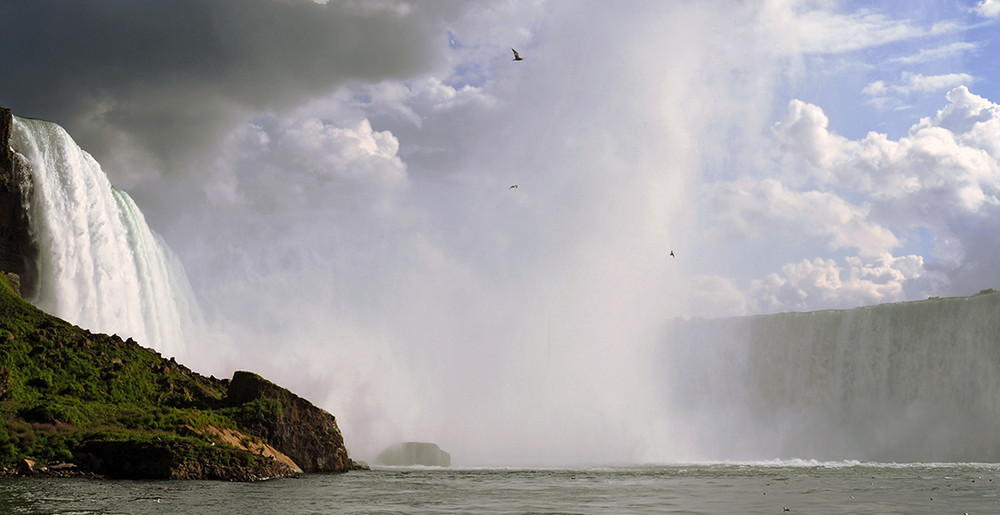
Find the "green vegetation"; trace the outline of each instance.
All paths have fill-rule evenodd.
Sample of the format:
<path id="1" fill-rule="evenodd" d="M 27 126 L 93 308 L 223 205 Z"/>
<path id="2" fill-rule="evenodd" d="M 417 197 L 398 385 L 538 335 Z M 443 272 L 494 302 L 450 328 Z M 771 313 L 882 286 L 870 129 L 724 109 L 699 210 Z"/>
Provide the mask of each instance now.
<path id="1" fill-rule="evenodd" d="M 257 428 L 262 426 L 269 420 L 273 420 L 281 416 L 282 412 L 282 407 L 279 400 L 271 398 L 260 398 L 245 403 L 240 406 L 222 409 L 222 413 L 229 416 L 232 420 L 236 421 L 239 427 L 248 428 Z"/>
<path id="2" fill-rule="evenodd" d="M 265 417 L 280 413 L 281 405 L 274 399 L 258 399 L 239 406 L 228 406 L 224 403 L 228 381 L 202 376 L 130 340 L 89 332 L 38 310 L 15 293 L 5 277 L 0 276 L 0 451 L 0 466 L 7 467 L 28 456 L 40 465 L 78 460 L 83 449 L 94 448 L 96 442 L 121 442 L 132 451 L 141 448 L 166 452 L 169 461 L 176 464 L 194 460 L 224 465 L 249 465 L 253 457 L 249 452 L 226 446 L 201 430 L 211 425 L 220 428 L 253 428 Z"/>

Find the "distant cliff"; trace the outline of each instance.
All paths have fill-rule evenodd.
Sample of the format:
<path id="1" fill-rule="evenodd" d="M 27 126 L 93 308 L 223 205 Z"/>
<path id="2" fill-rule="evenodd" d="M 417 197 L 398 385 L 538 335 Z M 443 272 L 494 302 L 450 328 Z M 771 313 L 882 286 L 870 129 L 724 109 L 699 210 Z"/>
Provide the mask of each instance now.
<path id="1" fill-rule="evenodd" d="M 391 466 L 427 466 L 450 467 L 451 463 L 451 457 L 449 453 L 441 449 L 435 443 L 415 442 L 403 442 L 391 446 L 382 451 L 376 459 L 376 464 Z"/>

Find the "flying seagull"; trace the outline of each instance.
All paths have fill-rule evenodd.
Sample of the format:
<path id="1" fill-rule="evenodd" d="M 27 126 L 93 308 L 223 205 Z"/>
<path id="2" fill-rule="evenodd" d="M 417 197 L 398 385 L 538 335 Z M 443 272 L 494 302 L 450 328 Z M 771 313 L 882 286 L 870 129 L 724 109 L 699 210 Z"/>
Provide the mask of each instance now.
<path id="1" fill-rule="evenodd" d="M 512 60 L 513 61 L 521 61 L 525 60 L 521 57 L 520 56 L 516 50 L 512 48 L 511 50 L 512 50 L 514 57 Z"/>
<path id="2" fill-rule="evenodd" d="M 518 188 L 518 185 L 516 184 L 512 185 L 507 189 L 514 189 Z"/>
<path id="3" fill-rule="evenodd" d="M 669 256 L 674 257 L 675 257 L 675 255 L 673 251 L 671 250 L 669 254 Z"/>

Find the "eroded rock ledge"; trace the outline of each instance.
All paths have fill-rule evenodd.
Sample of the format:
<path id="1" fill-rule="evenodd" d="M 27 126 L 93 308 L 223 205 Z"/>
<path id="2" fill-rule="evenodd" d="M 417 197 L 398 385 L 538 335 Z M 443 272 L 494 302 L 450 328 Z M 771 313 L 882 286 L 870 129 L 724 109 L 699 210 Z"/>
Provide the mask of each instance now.
<path id="1" fill-rule="evenodd" d="M 340 431 L 333 415 L 315 406 L 307 400 L 251 372 L 237 371 L 230 382 L 226 402 L 231 404 L 244 406 L 264 400 L 278 401 L 276 407 L 272 402 L 269 415 L 245 421 L 246 427 L 263 440 L 292 459 L 305 472 L 342 472 L 359 468 L 349 457 Z"/>

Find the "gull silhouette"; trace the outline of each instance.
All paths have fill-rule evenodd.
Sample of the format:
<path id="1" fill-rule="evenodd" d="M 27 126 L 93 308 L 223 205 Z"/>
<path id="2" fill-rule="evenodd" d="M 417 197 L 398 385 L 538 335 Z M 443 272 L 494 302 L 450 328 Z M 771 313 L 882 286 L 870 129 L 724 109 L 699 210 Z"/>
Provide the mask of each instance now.
<path id="1" fill-rule="evenodd" d="M 669 254 L 669 256 L 674 257 L 675 257 L 675 255 L 673 251 L 671 250 Z"/>
<path id="2" fill-rule="evenodd" d="M 516 184 L 512 185 L 507 189 L 514 189 L 518 188 L 518 185 Z"/>
<path id="3" fill-rule="evenodd" d="M 514 57 L 512 60 L 513 61 L 523 61 L 524 59 L 520 56 L 516 50 L 512 48 L 511 50 L 512 50 Z"/>

